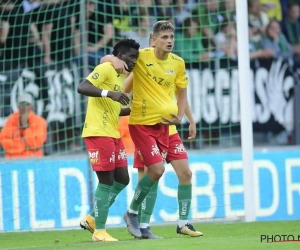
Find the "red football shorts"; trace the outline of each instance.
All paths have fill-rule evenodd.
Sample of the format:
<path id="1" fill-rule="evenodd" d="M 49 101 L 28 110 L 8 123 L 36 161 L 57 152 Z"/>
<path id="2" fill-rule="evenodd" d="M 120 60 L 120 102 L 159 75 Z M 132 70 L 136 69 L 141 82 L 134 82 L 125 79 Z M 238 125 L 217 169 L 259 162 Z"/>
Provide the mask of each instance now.
<path id="1" fill-rule="evenodd" d="M 126 167 L 128 166 L 126 152 L 121 138 L 118 139 L 109 137 L 85 137 L 84 140 L 88 153 L 91 164 L 94 171 L 111 171 L 115 169 L 115 168 Z"/>
<path id="2" fill-rule="evenodd" d="M 167 155 L 166 160 L 167 163 L 172 162 L 170 161 L 177 160 L 188 159 L 188 155 L 187 154 L 184 146 L 180 137 L 178 133 L 174 134 L 169 136 L 169 146 Z M 136 168 L 140 169 L 144 169 L 144 164 L 137 150 L 135 150 L 134 155 L 134 162 L 133 167 Z"/>
<path id="3" fill-rule="evenodd" d="M 133 125 L 129 124 L 129 129 L 132 140 L 134 142 L 135 148 L 145 166 L 149 166 L 164 161 L 168 150 L 169 140 L 169 127 L 160 125 Z"/>

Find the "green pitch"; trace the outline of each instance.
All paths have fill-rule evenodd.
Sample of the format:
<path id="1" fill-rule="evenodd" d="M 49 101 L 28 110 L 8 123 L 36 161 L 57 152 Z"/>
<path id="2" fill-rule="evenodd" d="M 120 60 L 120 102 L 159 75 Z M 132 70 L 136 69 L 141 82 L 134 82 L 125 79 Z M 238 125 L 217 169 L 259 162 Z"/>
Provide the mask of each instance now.
<path id="1" fill-rule="evenodd" d="M 235 223 L 231 224 L 221 223 L 210 223 L 194 224 L 195 228 L 203 232 L 205 236 L 198 238 L 194 238 L 179 236 L 175 233 L 176 226 L 172 225 L 160 226 L 153 226 L 152 231 L 156 234 L 165 238 L 161 240 L 134 240 L 128 233 L 126 228 L 119 228 L 107 229 L 110 234 L 121 241 L 114 243 L 97 243 L 91 242 L 91 238 L 92 234 L 87 231 L 78 230 L 35 232 L 9 233 L 0 233 L 0 249 L 7 249 L 11 250 L 16 249 L 32 249 L 36 250 L 41 249 L 60 249 L 64 250 L 83 249 L 91 250 L 96 249 L 121 250 L 200 250 L 237 250 L 270 249 L 283 249 L 287 250 L 300 249 L 300 242 L 274 243 L 260 243 L 261 234 L 276 235 L 292 235 L 296 236 L 300 235 L 300 221 L 282 221 L 280 222 Z"/>

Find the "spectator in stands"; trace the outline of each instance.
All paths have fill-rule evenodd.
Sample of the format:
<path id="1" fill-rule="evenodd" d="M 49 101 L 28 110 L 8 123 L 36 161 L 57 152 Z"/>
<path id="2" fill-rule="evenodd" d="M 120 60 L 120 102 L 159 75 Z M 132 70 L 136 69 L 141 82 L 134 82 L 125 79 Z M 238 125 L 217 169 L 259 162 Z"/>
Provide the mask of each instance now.
<path id="1" fill-rule="evenodd" d="M 253 40 L 257 42 L 265 35 L 266 26 L 268 25 L 269 21 L 269 19 L 266 13 L 261 10 L 262 8 L 261 3 L 260 5 L 260 0 L 248 0 L 248 14 L 249 22 L 252 26 L 254 29 L 254 31 Z"/>
<path id="2" fill-rule="evenodd" d="M 217 33 L 214 38 L 214 42 L 216 46 L 217 52 L 222 52 L 226 55 L 225 56 L 231 59 L 236 60 L 237 58 L 237 39 L 236 35 L 235 24 L 233 20 L 232 21 L 227 19 L 225 19 L 223 23 L 221 25 L 220 32 Z"/>
<path id="3" fill-rule="evenodd" d="M 43 146 L 46 141 L 47 133 L 47 125 L 45 119 L 37 115 L 32 111 L 33 99 L 30 94 L 25 93 L 18 97 L 18 103 L 19 111 L 14 113 L 9 117 L 4 126 L 0 134 L 0 142 L 5 152 L 7 158 L 32 157 L 38 157 L 43 156 Z"/>
<path id="4" fill-rule="evenodd" d="M 203 0 L 203 3 L 198 4 L 196 8 L 195 8 L 192 13 L 194 17 L 195 16 L 199 17 L 199 22 L 201 25 L 201 33 L 203 34 L 204 38 L 203 42 L 205 47 L 210 49 L 214 47 L 213 38 L 215 34 L 219 31 L 220 25 L 222 22 L 224 18 L 223 17 L 219 12 L 219 7 L 218 0 Z"/>
<path id="5" fill-rule="evenodd" d="M 192 14 L 188 4 L 188 0 L 175 0 L 174 3 L 175 3 L 174 10 L 175 23 L 175 27 L 178 27 L 182 25 L 182 23 L 186 18 L 191 17 Z"/>
<path id="6" fill-rule="evenodd" d="M 291 2 L 288 4 L 287 11 L 287 15 L 284 19 L 282 23 L 282 32 L 286 37 L 288 41 L 291 45 L 293 52 L 299 59 L 300 57 L 300 23 L 299 25 L 300 9 L 299 4 L 295 2 Z"/>
<path id="7" fill-rule="evenodd" d="M 210 53 L 206 52 L 204 47 L 202 44 L 201 40 L 201 36 L 199 26 L 195 19 L 194 19 L 190 17 L 186 19 L 185 19 L 182 24 L 182 32 L 178 33 L 176 36 L 176 41 L 174 49 L 174 52 L 180 56 L 184 59 L 186 64 L 197 63 L 201 61 L 209 60 L 210 58 Z"/>
<path id="8" fill-rule="evenodd" d="M 104 15 L 104 9 L 101 9 L 101 6 L 95 4 L 94 0 L 88 0 L 86 4 L 87 16 L 88 45 L 87 49 L 88 55 L 88 63 L 91 70 L 98 64 L 100 60 L 104 55 L 109 54 L 112 47 L 113 39 L 115 35 L 115 30 L 113 25 L 112 15 Z M 77 22 L 80 23 L 80 18 L 78 12 Z M 82 57 L 80 54 L 80 61 Z"/>
<path id="9" fill-rule="evenodd" d="M 250 58 L 251 60 L 256 59 L 264 59 L 273 58 L 274 56 L 274 51 L 271 49 L 262 49 L 259 44 L 253 40 L 254 29 L 249 23 L 249 28 L 248 26 L 249 32 L 249 46 Z"/>
<path id="10" fill-rule="evenodd" d="M 149 16 L 151 17 L 150 21 L 150 25 L 153 26 L 156 21 L 157 23 L 157 15 L 154 3 L 154 0 L 137 0 L 136 3 L 136 4 L 133 9 L 133 17 Z"/>
<path id="11" fill-rule="evenodd" d="M 150 19 L 152 19 L 148 16 L 144 16 L 136 18 L 135 17 L 132 21 L 132 24 L 133 30 L 127 34 L 128 38 L 132 38 L 136 40 L 135 41 L 139 43 L 141 48 L 145 48 L 148 47 L 149 43 L 149 39 L 152 29 L 152 28 L 150 25 Z"/>
<path id="12" fill-rule="evenodd" d="M 33 59 L 35 54 L 35 49 L 33 48 L 37 45 L 30 43 L 31 34 L 31 29 L 34 26 L 31 23 L 30 15 L 24 12 L 22 5 L 17 5 L 11 0 L 2 0 L 0 3 L 0 62 L 0 72 L 6 70 L 24 66 L 28 61 Z"/>
<path id="13" fill-rule="evenodd" d="M 223 19 L 232 20 L 236 21 L 236 15 L 235 0 L 226 0 L 221 2 L 221 8 L 220 13 L 223 17 Z M 223 21 L 224 23 L 224 20 Z"/>
<path id="14" fill-rule="evenodd" d="M 282 9 L 280 0 L 260 0 L 260 3 L 262 7 L 262 10 L 268 15 L 269 19 L 275 19 L 280 22 L 282 19 Z"/>
<path id="15" fill-rule="evenodd" d="M 75 23 L 71 21 L 74 20 L 74 13 L 72 13 L 73 7 L 69 2 L 69 0 L 50 0 L 42 2 L 40 8 L 34 10 L 36 20 L 34 21 L 41 25 L 41 32 L 43 43 L 43 59 L 44 63 L 51 64 L 55 61 L 61 63 L 71 63 L 74 55 L 74 43 L 73 36 L 75 28 Z"/>
<path id="16" fill-rule="evenodd" d="M 293 57 L 293 52 L 291 47 L 284 35 L 282 34 L 279 23 L 275 20 L 271 20 L 266 29 L 266 35 L 260 42 L 260 46 L 264 49 L 272 49 L 274 53 L 274 57 L 276 58 L 280 57 L 285 59 L 289 59 Z"/>
<path id="17" fill-rule="evenodd" d="M 127 36 L 127 32 L 131 31 L 131 16 L 132 16 L 131 12 L 132 12 L 130 4 L 130 0 L 117 0 L 116 3 L 114 10 L 113 19 L 113 26 L 115 27 L 116 31 L 116 36 L 118 37 L 122 37 Z"/>
<path id="18" fill-rule="evenodd" d="M 175 16 L 174 6 L 173 5 L 172 0 L 156 0 L 155 7 L 155 12 L 157 19 L 157 21 L 164 20 L 168 20 L 172 23 L 174 24 Z"/>

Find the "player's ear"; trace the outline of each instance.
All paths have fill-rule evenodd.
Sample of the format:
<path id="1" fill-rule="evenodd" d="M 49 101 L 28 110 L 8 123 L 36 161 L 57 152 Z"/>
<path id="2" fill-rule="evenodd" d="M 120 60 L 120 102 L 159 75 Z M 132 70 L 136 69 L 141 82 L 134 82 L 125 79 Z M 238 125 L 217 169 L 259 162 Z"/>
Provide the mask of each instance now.
<path id="1" fill-rule="evenodd" d="M 118 53 L 117 57 L 120 59 L 124 58 L 123 57 L 123 53 Z"/>

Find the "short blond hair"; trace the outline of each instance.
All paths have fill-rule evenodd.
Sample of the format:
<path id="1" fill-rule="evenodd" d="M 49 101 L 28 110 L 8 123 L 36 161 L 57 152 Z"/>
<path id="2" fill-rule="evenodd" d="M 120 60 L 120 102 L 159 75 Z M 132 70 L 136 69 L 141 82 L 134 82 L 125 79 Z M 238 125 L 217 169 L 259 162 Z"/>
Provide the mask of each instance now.
<path id="1" fill-rule="evenodd" d="M 173 24 L 168 21 L 164 20 L 163 20 L 156 22 L 153 27 L 152 36 L 157 36 L 159 32 L 170 31 L 174 32 L 175 30 L 174 26 L 173 25 Z"/>

